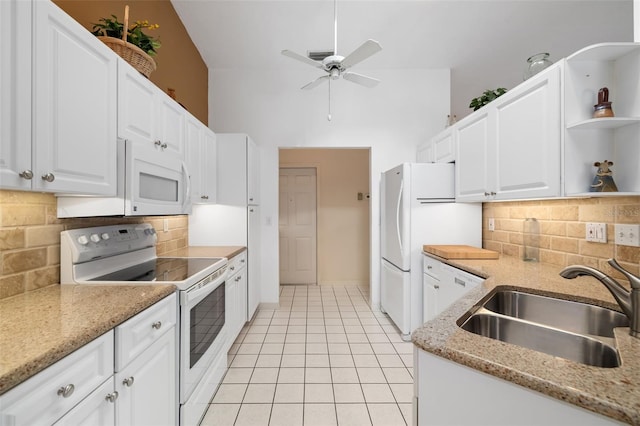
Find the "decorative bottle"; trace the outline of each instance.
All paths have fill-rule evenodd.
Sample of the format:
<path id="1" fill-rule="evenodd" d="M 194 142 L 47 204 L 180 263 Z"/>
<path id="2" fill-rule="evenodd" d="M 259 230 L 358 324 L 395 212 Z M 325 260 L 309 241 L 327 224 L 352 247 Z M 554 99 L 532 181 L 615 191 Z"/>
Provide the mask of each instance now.
<path id="1" fill-rule="evenodd" d="M 533 55 L 527 59 L 527 66 L 524 72 L 523 76 L 523 80 L 526 80 L 536 74 L 552 65 L 552 61 L 549 60 L 549 53 L 539 53 L 534 55 Z"/>

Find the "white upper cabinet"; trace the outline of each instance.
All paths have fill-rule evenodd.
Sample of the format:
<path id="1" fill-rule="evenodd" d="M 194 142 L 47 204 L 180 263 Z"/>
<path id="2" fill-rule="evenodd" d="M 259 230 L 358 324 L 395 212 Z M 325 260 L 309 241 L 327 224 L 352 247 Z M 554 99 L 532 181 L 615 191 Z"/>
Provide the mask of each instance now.
<path id="1" fill-rule="evenodd" d="M 560 181 L 561 177 L 561 72 L 563 63 L 559 63 L 523 83 L 475 113 L 456 124 L 454 137 L 457 143 L 456 173 L 457 177 L 456 201 L 484 201 L 552 197 L 561 195 Z"/>
<path id="2" fill-rule="evenodd" d="M 2 3 L 3 39 L 2 86 L 3 93 L 2 108 L 2 187 L 62 193 L 77 193 L 97 195 L 116 195 L 116 94 L 117 62 L 112 51 L 53 3 L 48 1 L 25 2 L 12 0 Z M 14 85 L 14 91 L 5 99 L 6 82 Z M 5 45 L 5 30 L 17 32 L 7 37 L 11 46 Z M 32 20 L 26 19 L 25 10 L 33 7 Z M 4 55 L 6 46 L 10 54 L 9 58 L 15 58 L 15 63 Z M 14 112 L 6 114 L 10 104 L 16 108 Z M 31 68 L 25 54 L 34 59 Z M 5 26 L 5 19 L 16 20 Z M 32 134 L 26 129 L 31 126 Z"/>
<path id="3" fill-rule="evenodd" d="M 218 191 L 217 200 L 219 204 L 243 206 L 259 204 L 259 155 L 257 146 L 250 137 L 244 134 L 217 134 L 217 151 L 218 155 L 217 172 Z"/>
<path id="4" fill-rule="evenodd" d="M 183 107 L 175 101 L 123 60 L 119 59 L 118 74 L 118 137 L 140 143 L 166 153 L 175 155 L 185 160 L 185 125 L 186 113 Z"/>
<path id="5" fill-rule="evenodd" d="M 26 177 L 33 173 L 31 169 L 31 14 L 32 6 L 30 2 L 13 0 L 9 1 L 0 1 L 0 159 L 0 187 L 4 188 L 31 189 L 31 180 Z"/>
<path id="6" fill-rule="evenodd" d="M 565 83 L 565 112 L 567 129 L 565 135 L 565 195 L 638 195 L 640 189 L 640 126 L 640 43 L 604 43 L 585 48 L 568 57 L 567 61 Z M 596 170 L 593 162 L 606 160 L 612 161 L 613 177 L 619 193 L 605 193 L 589 192 Z M 609 100 L 615 116 L 610 118 L 592 118 L 599 90 L 606 86 L 609 91 Z"/>
<path id="7" fill-rule="evenodd" d="M 445 163 L 454 162 L 456 159 L 455 143 L 453 131 L 453 128 L 449 127 L 428 141 L 423 143 L 418 146 L 417 155 L 417 162 L 424 163 Z"/>
<path id="8" fill-rule="evenodd" d="M 216 203 L 216 196 L 217 192 L 216 181 L 216 160 L 217 156 L 216 147 L 216 136 L 214 132 L 205 126 L 188 112 L 186 115 L 186 145 L 188 169 L 190 174 L 191 182 L 191 200 L 193 204 L 211 204 Z"/>

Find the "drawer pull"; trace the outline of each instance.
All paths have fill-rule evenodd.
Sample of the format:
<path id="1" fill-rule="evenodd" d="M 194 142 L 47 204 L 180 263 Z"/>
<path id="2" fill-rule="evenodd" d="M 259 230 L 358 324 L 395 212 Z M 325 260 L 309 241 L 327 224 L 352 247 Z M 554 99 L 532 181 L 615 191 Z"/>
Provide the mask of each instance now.
<path id="1" fill-rule="evenodd" d="M 430 265 L 428 265 L 427 268 L 429 270 L 433 269 L 434 268 Z"/>
<path id="2" fill-rule="evenodd" d="M 157 330 L 161 328 L 162 324 L 162 322 L 161 321 L 157 321 L 152 324 L 152 328 L 156 329 Z"/>
<path id="3" fill-rule="evenodd" d="M 55 177 L 53 173 L 47 173 L 41 176 L 42 180 L 46 181 L 47 182 L 53 182 L 55 179 Z"/>
<path id="4" fill-rule="evenodd" d="M 20 177 L 26 180 L 31 180 L 33 177 L 33 173 L 31 170 L 27 169 L 28 170 L 25 170 L 20 173 L 19 174 Z"/>
<path id="5" fill-rule="evenodd" d="M 229 268 L 231 271 L 235 270 L 235 267 L 234 266 L 230 266 Z"/>
<path id="6" fill-rule="evenodd" d="M 434 289 L 438 289 L 441 287 L 439 285 L 435 284 L 433 285 Z"/>
<path id="7" fill-rule="evenodd" d="M 112 403 L 116 401 L 118 397 L 118 393 L 119 392 L 115 391 L 114 392 L 107 394 L 105 398 L 108 402 L 112 402 Z"/>
<path id="8" fill-rule="evenodd" d="M 237 276 L 235 279 L 236 282 L 240 281 L 242 277 L 241 276 Z"/>
<path id="9" fill-rule="evenodd" d="M 466 282 L 458 278 L 454 278 L 454 282 L 459 285 L 462 285 L 464 287 L 466 286 Z"/>
<path id="10" fill-rule="evenodd" d="M 134 381 L 134 377 L 132 375 L 131 377 L 125 378 L 122 383 L 124 383 L 122 384 L 128 387 L 131 387 L 133 385 Z"/>
<path id="11" fill-rule="evenodd" d="M 68 384 L 68 385 L 60 387 L 57 392 L 57 395 L 59 395 L 65 398 L 69 397 L 74 393 L 75 387 L 73 384 Z"/>
<path id="12" fill-rule="evenodd" d="M 241 263 L 245 263 L 245 259 L 241 259 L 240 261 Z"/>

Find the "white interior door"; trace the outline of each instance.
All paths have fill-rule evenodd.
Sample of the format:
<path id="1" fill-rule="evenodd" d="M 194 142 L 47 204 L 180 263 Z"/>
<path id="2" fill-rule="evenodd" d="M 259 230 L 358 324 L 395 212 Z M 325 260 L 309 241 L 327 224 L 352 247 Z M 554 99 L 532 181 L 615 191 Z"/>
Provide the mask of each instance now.
<path id="1" fill-rule="evenodd" d="M 316 240 L 316 168 L 281 168 L 279 183 L 280 188 L 279 201 L 280 277 L 280 284 L 317 284 Z"/>

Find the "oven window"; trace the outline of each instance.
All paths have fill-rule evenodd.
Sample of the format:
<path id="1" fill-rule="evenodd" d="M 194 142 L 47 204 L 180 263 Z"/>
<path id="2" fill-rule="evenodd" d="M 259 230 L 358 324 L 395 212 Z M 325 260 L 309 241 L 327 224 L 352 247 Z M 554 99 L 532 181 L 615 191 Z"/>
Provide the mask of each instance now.
<path id="1" fill-rule="evenodd" d="M 178 202 L 178 180 L 170 179 L 163 177 L 140 172 L 139 179 L 139 196 L 146 199 L 162 201 Z"/>
<path id="2" fill-rule="evenodd" d="M 216 289 L 190 310 L 190 367 L 193 367 L 197 362 L 206 352 L 213 343 L 216 337 L 222 329 L 225 323 L 225 286 L 222 282 Z"/>

